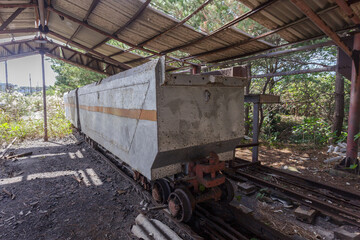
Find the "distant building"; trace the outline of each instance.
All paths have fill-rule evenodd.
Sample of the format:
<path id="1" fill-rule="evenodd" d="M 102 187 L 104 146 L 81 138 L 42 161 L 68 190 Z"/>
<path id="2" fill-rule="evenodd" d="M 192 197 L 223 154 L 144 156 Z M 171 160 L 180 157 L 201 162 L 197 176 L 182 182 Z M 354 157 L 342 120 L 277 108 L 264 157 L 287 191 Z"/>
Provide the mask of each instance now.
<path id="1" fill-rule="evenodd" d="M 29 95 L 29 94 L 42 91 L 42 87 L 31 87 L 22 86 L 18 87 L 17 85 L 11 84 L 9 82 L 9 87 L 10 91 L 16 91 L 21 93 L 25 95 Z M 6 88 L 6 83 L 0 83 L 0 92 L 5 92 Z M 46 89 L 50 88 L 47 85 Z"/>

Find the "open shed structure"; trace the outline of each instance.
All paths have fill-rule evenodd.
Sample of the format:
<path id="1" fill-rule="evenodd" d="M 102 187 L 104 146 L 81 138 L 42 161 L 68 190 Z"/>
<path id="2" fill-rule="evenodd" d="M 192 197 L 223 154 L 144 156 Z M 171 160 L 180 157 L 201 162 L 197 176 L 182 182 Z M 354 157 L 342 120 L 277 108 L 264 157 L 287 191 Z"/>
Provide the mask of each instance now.
<path id="1" fill-rule="evenodd" d="M 217 66 L 284 53 L 275 51 L 287 47 L 287 52 L 310 49 L 327 45 L 337 45 L 352 61 L 352 79 L 347 158 L 354 162 L 357 157 L 358 144 L 353 137 L 359 132 L 360 118 L 360 81 L 359 66 L 360 34 L 356 32 L 360 22 L 360 1 L 350 0 L 238 0 L 250 8 L 248 12 L 238 16 L 218 29 L 210 33 L 205 33 L 188 26 L 186 22 L 208 5 L 217 0 L 206 0 L 191 14 L 182 20 L 178 20 L 161 12 L 150 6 L 151 0 L 20 0 L 16 1 L 0 1 L 0 39 L 11 39 L 0 44 L 0 61 L 36 54 L 45 55 L 107 75 L 111 75 L 139 65 L 154 57 L 166 56 L 169 71 L 187 68 L 194 74 L 200 74 L 202 67 Z M 265 33 L 254 36 L 239 30 L 234 24 L 249 18 L 269 29 Z M 328 36 L 332 41 L 298 49 L 289 48 L 294 44 L 323 37 Z M 277 33 L 286 43 L 278 46 L 268 43 L 263 39 Z M 353 32 L 354 38 L 353 46 L 347 46 L 338 34 Z M 110 39 L 121 43 L 122 48 L 107 44 Z M 181 52 L 183 57 L 175 57 L 175 52 Z M 178 62 L 179 66 L 175 67 L 170 63 Z M 138 51 L 145 53 L 139 55 Z"/>

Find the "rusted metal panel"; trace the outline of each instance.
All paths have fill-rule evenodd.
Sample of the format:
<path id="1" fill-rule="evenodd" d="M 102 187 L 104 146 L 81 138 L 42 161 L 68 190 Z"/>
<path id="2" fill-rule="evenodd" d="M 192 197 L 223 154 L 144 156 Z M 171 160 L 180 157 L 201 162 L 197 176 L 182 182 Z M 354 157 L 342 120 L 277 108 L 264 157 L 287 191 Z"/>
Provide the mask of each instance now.
<path id="1" fill-rule="evenodd" d="M 276 103 L 280 103 L 280 97 L 279 95 L 263 94 L 247 94 L 249 95 L 245 95 L 245 102 L 259 103 L 263 104 Z"/>

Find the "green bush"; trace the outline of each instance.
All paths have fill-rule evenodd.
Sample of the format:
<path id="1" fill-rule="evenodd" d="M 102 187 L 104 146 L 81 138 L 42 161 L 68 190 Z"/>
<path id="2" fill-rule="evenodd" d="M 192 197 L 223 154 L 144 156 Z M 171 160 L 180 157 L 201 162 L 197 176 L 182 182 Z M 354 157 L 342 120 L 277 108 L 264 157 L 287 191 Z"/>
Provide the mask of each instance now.
<path id="1" fill-rule="evenodd" d="M 323 120 L 319 118 L 311 117 L 307 118 L 304 118 L 302 123 L 293 127 L 293 129 L 291 139 L 294 143 L 305 143 L 322 144 L 326 144 L 329 140 L 332 134 L 331 131 L 331 127 L 328 123 Z"/>
<path id="2" fill-rule="evenodd" d="M 26 96 L 17 92 L 13 93 L 0 93 L 0 143 L 9 142 L 16 137 L 21 140 L 26 139 L 39 138 L 44 135 L 44 131 L 43 126 L 44 122 L 43 117 L 43 105 L 41 92 L 30 96 Z M 47 109 L 48 131 L 48 136 L 51 138 L 64 137 L 72 133 L 70 122 L 65 117 L 63 102 L 62 98 L 55 94 L 47 97 Z"/>

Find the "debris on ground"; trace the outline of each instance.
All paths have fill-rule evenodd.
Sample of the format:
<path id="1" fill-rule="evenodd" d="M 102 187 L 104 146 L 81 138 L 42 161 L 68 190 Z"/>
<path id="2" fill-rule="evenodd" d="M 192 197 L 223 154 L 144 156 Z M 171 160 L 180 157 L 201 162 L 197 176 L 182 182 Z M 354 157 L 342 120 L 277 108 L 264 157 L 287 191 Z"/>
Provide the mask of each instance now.
<path id="1" fill-rule="evenodd" d="M 315 217 L 317 213 L 317 211 L 306 206 L 305 206 L 302 205 L 297 208 L 296 208 L 294 212 L 297 219 L 299 220 L 310 224 L 314 222 Z"/>
<path id="2" fill-rule="evenodd" d="M 135 222 L 136 224 L 132 226 L 131 231 L 134 235 L 140 239 L 149 240 L 166 240 L 170 239 L 175 240 L 183 240 L 172 230 L 166 225 L 160 221 L 155 219 L 148 219 L 145 215 L 141 214 L 140 214 L 136 217 Z"/>
<path id="3" fill-rule="evenodd" d="M 72 136 L 51 142 L 44 142 L 40 140 L 27 141 L 15 144 L 7 150 L 8 153 L 13 151 L 15 156 L 27 152 L 32 152 L 32 156 L 24 156 L 15 161 L 0 161 L 0 239 L 15 240 L 62 239 L 105 239 L 109 240 L 122 239 L 136 239 L 131 233 L 131 228 L 138 213 L 144 206 L 140 206 L 139 201 L 141 197 L 127 181 L 102 160 L 96 152 L 86 144 L 76 144 L 80 142 Z M 147 213 L 149 217 L 157 219 L 163 222 L 167 220 L 159 211 L 152 211 Z M 170 227 L 176 228 L 169 223 Z"/>

